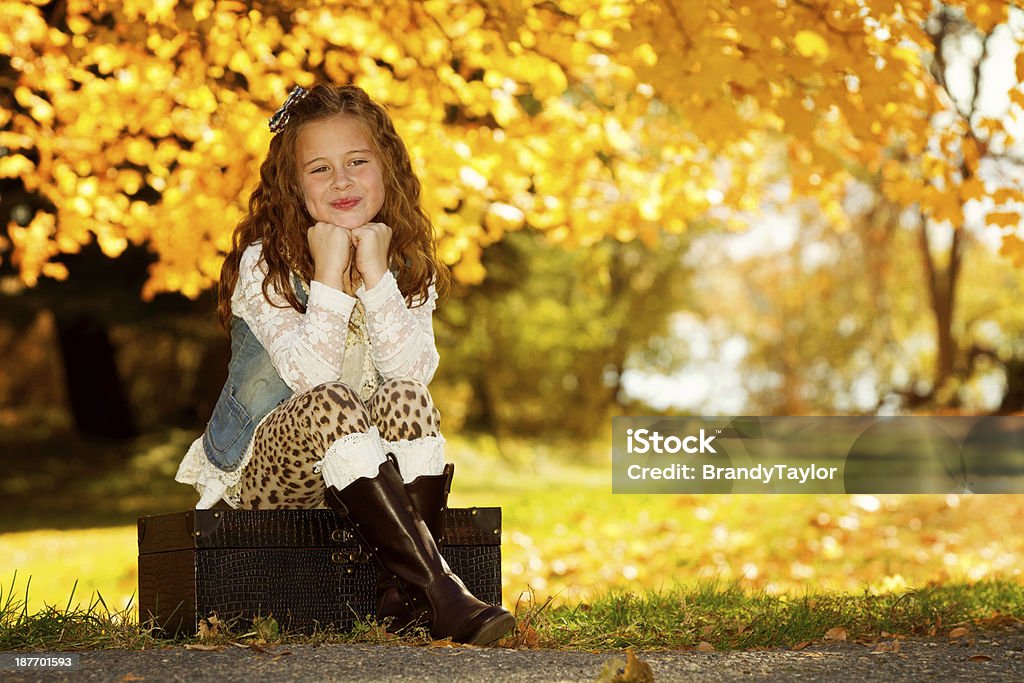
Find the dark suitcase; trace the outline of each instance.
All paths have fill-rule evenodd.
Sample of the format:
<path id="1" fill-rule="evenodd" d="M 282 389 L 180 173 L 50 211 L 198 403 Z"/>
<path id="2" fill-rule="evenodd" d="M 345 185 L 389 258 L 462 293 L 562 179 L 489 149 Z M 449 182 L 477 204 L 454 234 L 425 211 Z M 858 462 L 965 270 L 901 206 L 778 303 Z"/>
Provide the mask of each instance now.
<path id="1" fill-rule="evenodd" d="M 220 621 L 251 622 L 255 616 L 273 616 L 284 630 L 306 632 L 321 628 L 346 629 L 374 614 L 375 565 L 332 510 L 196 510 L 138 518 L 139 565 L 139 624 L 153 626 L 169 633 L 196 633 L 198 621 L 215 613 Z M 501 604 L 501 512 L 499 507 L 447 509 L 441 550 L 452 569 L 479 599 L 494 604 Z"/>

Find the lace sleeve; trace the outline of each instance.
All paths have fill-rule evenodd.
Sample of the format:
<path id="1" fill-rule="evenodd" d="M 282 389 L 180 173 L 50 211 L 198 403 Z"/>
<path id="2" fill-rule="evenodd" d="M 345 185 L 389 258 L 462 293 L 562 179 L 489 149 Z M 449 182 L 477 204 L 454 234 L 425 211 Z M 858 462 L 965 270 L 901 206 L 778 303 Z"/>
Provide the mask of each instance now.
<path id="1" fill-rule="evenodd" d="M 437 368 L 439 357 L 436 347 L 432 323 L 432 314 L 436 307 L 437 293 L 432 285 L 429 289 L 428 299 L 423 305 L 412 308 L 408 307 L 392 274 L 388 271 L 373 289 L 359 288 L 356 293 L 365 306 L 371 357 L 383 379 L 410 378 L 428 384 Z"/>
<path id="2" fill-rule="evenodd" d="M 339 379 L 345 352 L 348 324 L 356 299 L 316 281 L 311 284 L 306 314 L 302 314 L 286 304 L 271 288 L 271 294 L 282 307 L 275 306 L 263 296 L 262 285 L 266 270 L 259 265 L 260 245 L 253 245 L 244 252 L 240 263 L 239 276 L 232 298 L 232 311 L 247 323 L 260 343 L 267 351 L 276 370 L 284 382 L 296 393 L 325 382 Z"/>

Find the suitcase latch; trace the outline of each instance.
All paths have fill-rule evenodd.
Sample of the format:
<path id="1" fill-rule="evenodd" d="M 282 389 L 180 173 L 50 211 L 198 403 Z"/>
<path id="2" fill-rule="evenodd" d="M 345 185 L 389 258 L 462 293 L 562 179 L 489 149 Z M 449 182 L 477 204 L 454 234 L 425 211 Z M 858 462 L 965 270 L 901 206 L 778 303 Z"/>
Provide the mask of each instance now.
<path id="1" fill-rule="evenodd" d="M 364 564 L 370 560 L 370 555 L 360 549 L 359 551 L 353 552 L 349 552 L 337 551 L 331 554 L 331 560 L 336 564 Z"/>

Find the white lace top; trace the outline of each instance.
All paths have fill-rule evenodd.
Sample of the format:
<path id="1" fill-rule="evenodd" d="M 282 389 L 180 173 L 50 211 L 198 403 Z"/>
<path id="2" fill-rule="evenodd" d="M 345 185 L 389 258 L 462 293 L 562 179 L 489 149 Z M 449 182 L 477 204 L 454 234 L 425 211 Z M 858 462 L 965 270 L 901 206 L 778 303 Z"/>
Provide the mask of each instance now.
<path id="1" fill-rule="evenodd" d="M 364 402 L 369 399 L 382 380 L 408 378 L 428 384 L 437 368 L 438 358 L 431 319 L 438 297 L 432 285 L 426 303 L 413 309 L 407 306 L 392 274 L 388 271 L 371 290 L 361 286 L 353 297 L 316 281 L 310 284 L 306 314 L 300 313 L 285 303 L 283 297 L 274 296 L 279 307 L 272 305 L 263 295 L 262 286 L 267 270 L 259 261 L 263 246 L 258 241 L 244 251 L 240 261 L 239 276 L 231 301 L 232 312 L 246 322 L 268 354 L 279 376 L 297 394 L 325 382 L 341 381 L 357 391 Z M 194 441 L 178 469 L 175 480 L 195 486 L 201 496 L 197 509 L 206 509 L 223 499 L 235 508 L 238 504 L 238 484 L 251 455 L 251 443 L 247 447 L 239 466 L 233 472 L 224 472 L 207 460 L 200 437 Z"/>

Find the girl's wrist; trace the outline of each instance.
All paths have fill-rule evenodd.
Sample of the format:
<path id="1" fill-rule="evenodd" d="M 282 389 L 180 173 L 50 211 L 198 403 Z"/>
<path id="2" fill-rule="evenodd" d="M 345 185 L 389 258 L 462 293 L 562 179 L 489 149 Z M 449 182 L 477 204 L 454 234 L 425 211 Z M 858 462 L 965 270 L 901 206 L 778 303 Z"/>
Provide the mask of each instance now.
<path id="1" fill-rule="evenodd" d="M 375 264 L 372 268 L 367 268 L 366 272 L 362 273 L 364 284 L 367 289 L 371 289 L 378 284 L 386 272 L 386 268 Z"/>
<path id="2" fill-rule="evenodd" d="M 316 269 L 314 273 L 313 280 L 337 290 L 344 291 L 344 281 L 343 274 L 334 269 Z"/>

